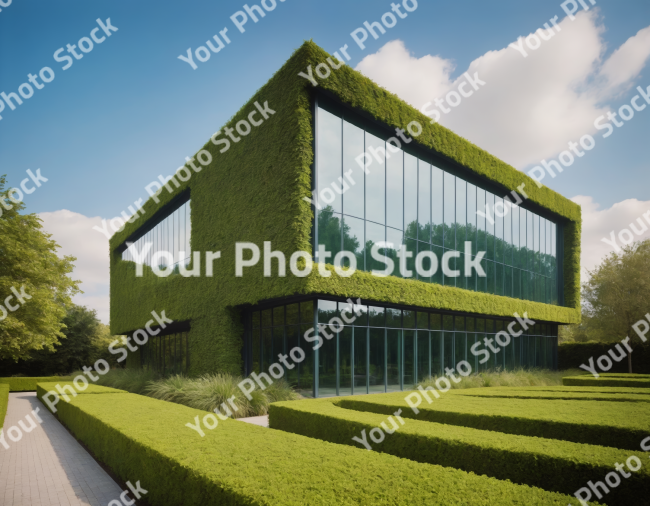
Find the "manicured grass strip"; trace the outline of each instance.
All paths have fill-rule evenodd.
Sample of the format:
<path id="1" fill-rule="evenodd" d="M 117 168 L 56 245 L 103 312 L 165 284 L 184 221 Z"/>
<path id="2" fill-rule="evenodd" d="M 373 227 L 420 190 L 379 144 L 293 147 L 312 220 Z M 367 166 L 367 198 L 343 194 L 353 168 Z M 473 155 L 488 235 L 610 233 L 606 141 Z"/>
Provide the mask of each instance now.
<path id="1" fill-rule="evenodd" d="M 563 377 L 563 385 L 568 386 L 601 386 L 643 388 L 650 389 L 650 378 L 636 378 L 601 377 L 597 378 L 585 375 L 585 376 Z"/>
<path id="2" fill-rule="evenodd" d="M 8 405 L 9 395 L 9 385 L 5 384 L 0 384 L 0 428 L 2 428 L 6 414 Z"/>
<path id="3" fill-rule="evenodd" d="M 625 450 L 524 436 L 513 435 L 415 420 L 405 420 L 403 427 L 393 415 L 398 428 L 393 434 L 386 434 L 382 442 L 376 444 L 369 438 L 370 431 L 383 425 L 392 431 L 396 427 L 383 415 L 340 408 L 330 399 L 273 403 L 270 407 L 269 427 L 331 442 L 365 448 L 362 444 L 351 438 L 360 436 L 365 428 L 367 441 L 374 450 L 419 462 L 442 465 L 548 490 L 572 494 L 591 480 L 602 479 L 613 470 L 616 463 L 624 463 L 631 453 Z M 640 449 L 637 454 L 645 465 L 607 496 L 607 505 L 631 505 L 650 488 L 650 466 Z M 376 438 L 381 438 L 380 434 L 375 430 Z"/>
<path id="4" fill-rule="evenodd" d="M 576 392 L 570 391 L 548 391 L 532 390 L 525 388 L 507 388 L 484 388 L 460 390 L 454 395 L 470 396 L 474 397 L 497 398 L 541 399 L 560 400 L 576 400 L 580 401 L 587 400 L 595 401 L 626 402 L 646 402 L 650 403 L 650 394 L 644 395 L 621 393 Z"/>
<path id="5" fill-rule="evenodd" d="M 418 463 L 388 455 L 335 444 L 232 420 L 219 421 L 218 426 L 201 437 L 184 424 L 206 416 L 206 412 L 184 406 L 127 393 L 123 394 L 81 395 L 58 405 L 58 418 L 123 480 L 139 480 L 148 493 L 146 499 L 152 505 L 252 505 L 413 504 L 454 505 L 566 505 L 573 499 L 569 496 L 511 483 L 440 466 Z"/>
<path id="6" fill-rule="evenodd" d="M 415 405 L 415 396 L 412 391 L 359 397 L 340 398 L 335 401 L 339 406 L 358 411 L 367 411 L 389 415 L 401 408 L 403 412 L 402 416 L 421 420 L 514 434 L 532 436 L 626 449 L 637 451 L 641 440 L 647 437 L 648 423 L 650 419 L 650 404 L 637 402 L 623 403 L 592 401 L 583 401 L 486 398 L 443 394 L 430 405 L 425 399 L 418 407 L 419 414 L 415 414 L 405 400 L 408 395 Z"/>
<path id="7" fill-rule="evenodd" d="M 51 376 L 49 377 L 8 377 L 0 378 L 0 384 L 8 384 L 10 388 L 10 392 L 33 391 L 37 391 L 36 385 L 40 382 L 50 382 L 71 381 L 73 378 L 65 376 Z"/>

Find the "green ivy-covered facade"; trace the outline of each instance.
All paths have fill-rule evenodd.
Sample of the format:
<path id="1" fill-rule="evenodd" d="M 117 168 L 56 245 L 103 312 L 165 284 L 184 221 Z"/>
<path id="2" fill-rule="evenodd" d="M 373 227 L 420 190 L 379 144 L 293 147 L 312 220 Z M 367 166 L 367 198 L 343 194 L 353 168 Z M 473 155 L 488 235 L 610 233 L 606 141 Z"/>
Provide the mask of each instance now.
<path id="1" fill-rule="evenodd" d="M 252 338 L 254 310 L 302 302 L 359 300 L 373 307 L 395 308 L 399 310 L 472 318 L 472 326 L 480 320 L 509 321 L 517 312 L 545 325 L 539 335 L 549 334 L 552 325 L 580 322 L 579 275 L 581 207 L 544 186 L 538 187 L 532 179 L 436 123 L 344 64 L 322 79 L 314 72 L 317 88 L 298 74 L 323 63 L 333 68 L 339 63 L 312 42 L 306 42 L 226 125 L 232 128 L 241 120 L 247 120 L 259 104 L 267 104 L 274 113 L 227 149 L 208 138 L 202 149 L 209 152 L 213 161 L 198 172 L 192 170 L 190 178 L 162 191 L 143 205 L 143 215 L 110 239 L 111 291 L 111 332 L 123 335 L 145 327 L 153 311 L 164 312 L 188 338 L 188 375 L 219 372 L 241 375 L 255 371 Z M 326 265 L 330 277 L 321 276 L 316 268 L 307 277 L 295 277 L 287 267 L 287 276 L 264 276 L 263 262 L 244 270 L 243 276 L 235 276 L 235 243 L 254 242 L 262 251 L 265 240 L 271 242 L 273 251 L 282 251 L 287 259 L 297 250 L 314 254 L 315 208 L 309 203 L 315 183 L 315 116 L 319 99 L 344 109 L 374 128 L 387 130 L 404 129 L 415 120 L 423 127 L 413 144 L 453 171 L 470 175 L 478 184 L 495 189 L 504 196 L 524 184 L 528 198 L 521 206 L 558 224 L 557 293 L 562 294 L 555 303 L 540 302 L 397 276 L 380 277 L 358 270 L 350 277 L 339 276 L 331 264 Z M 187 200 L 191 211 L 191 250 L 201 252 L 201 276 L 187 277 L 177 274 L 159 278 L 145 265 L 143 277 L 136 277 L 136 263 L 121 258 L 127 242 L 135 241 Z M 205 251 L 221 251 L 211 277 L 205 276 Z M 142 360 L 140 350 L 129 354 L 128 366 L 139 367 Z M 299 323 L 314 326 L 318 321 L 318 303 L 314 303 L 312 321 Z M 318 395 L 318 366 L 312 382 Z M 470 337 L 469 319 L 463 332 Z M 257 356 L 257 370 L 264 365 Z M 319 364 L 317 351 L 311 359 Z"/>

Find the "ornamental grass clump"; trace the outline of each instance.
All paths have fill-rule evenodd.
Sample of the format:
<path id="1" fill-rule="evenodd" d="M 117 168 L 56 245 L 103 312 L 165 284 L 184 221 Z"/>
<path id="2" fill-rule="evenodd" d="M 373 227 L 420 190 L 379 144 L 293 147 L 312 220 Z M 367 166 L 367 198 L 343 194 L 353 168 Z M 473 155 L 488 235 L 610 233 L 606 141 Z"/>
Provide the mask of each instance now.
<path id="1" fill-rule="evenodd" d="M 287 381 L 281 378 L 263 390 L 258 388 L 249 393 L 252 399 L 248 399 L 238 385 L 244 378 L 225 374 L 207 374 L 197 378 L 189 378 L 182 375 L 163 377 L 151 371 L 130 369 L 115 369 L 100 377 L 96 384 L 119 389 L 165 401 L 171 402 L 206 411 L 218 409 L 220 414 L 237 418 L 267 415 L 270 402 L 293 400 L 299 398 Z"/>
<path id="2" fill-rule="evenodd" d="M 459 382 L 450 381 L 451 389 L 460 389 L 490 387 L 518 387 L 541 386 L 551 386 L 562 385 L 562 378 L 568 374 L 573 374 L 574 370 L 568 371 L 556 371 L 544 369 L 516 369 L 511 371 L 498 369 L 479 372 L 465 377 Z M 436 380 L 443 376 L 432 376 L 422 381 L 420 384 L 425 389 L 428 385 L 436 388 Z M 456 373 L 456 377 L 460 376 Z"/>

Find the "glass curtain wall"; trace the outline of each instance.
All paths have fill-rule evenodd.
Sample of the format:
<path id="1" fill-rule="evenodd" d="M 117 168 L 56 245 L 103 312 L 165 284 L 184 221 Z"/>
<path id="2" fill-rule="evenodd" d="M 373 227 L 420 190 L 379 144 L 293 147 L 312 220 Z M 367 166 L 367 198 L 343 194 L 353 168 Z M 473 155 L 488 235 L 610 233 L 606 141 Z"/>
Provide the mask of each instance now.
<path id="1" fill-rule="evenodd" d="M 185 266 L 189 264 L 191 256 L 190 238 L 191 234 L 190 201 L 188 200 L 163 219 L 150 230 L 133 243 L 138 253 L 142 251 L 147 242 L 153 245 L 146 256 L 143 263 L 151 267 L 154 253 L 161 251 L 166 251 L 173 255 L 172 267 Z M 122 260 L 136 261 L 128 248 L 122 252 Z M 169 267 L 165 258 L 160 258 L 159 266 Z"/>
<path id="2" fill-rule="evenodd" d="M 149 336 L 148 341 L 143 345 L 139 346 L 141 362 L 141 368 L 158 372 L 164 376 L 186 373 L 189 369 L 189 337 L 188 332 L 182 332 L 160 336 Z"/>
<path id="3" fill-rule="evenodd" d="M 394 247 L 379 250 L 379 254 L 395 260 L 393 275 L 401 277 L 397 253 L 400 248 L 412 254 L 406 261 L 404 276 L 419 279 L 423 281 L 551 304 L 558 304 L 556 224 L 520 206 L 512 204 L 502 195 L 496 195 L 407 152 L 397 148 L 394 142 L 388 143 L 339 116 L 319 107 L 317 111 L 316 138 L 316 188 L 320 209 L 316 208 L 316 245 L 322 245 L 333 255 L 325 261 L 332 263 L 335 254 L 342 250 L 353 252 L 359 270 L 384 270 L 386 265 L 371 256 L 372 245 L 381 241 L 391 243 Z M 415 257 L 422 251 L 434 252 L 440 264 L 444 252 L 453 250 L 461 252 L 460 258 L 451 258 L 450 269 L 461 271 L 458 277 L 444 276 L 441 267 L 432 275 L 428 275 L 431 266 L 428 260 L 423 261 L 421 275 L 415 271 Z M 472 258 L 480 251 L 486 252 L 481 264 L 487 276 L 479 278 L 474 270 L 469 278 L 464 273 L 465 241 L 471 241 Z"/>
<path id="4" fill-rule="evenodd" d="M 511 321 L 480 317 L 473 317 L 373 306 L 355 306 L 355 320 L 349 324 L 345 321 L 351 319 L 350 305 L 346 302 L 318 300 L 259 310 L 252 310 L 250 316 L 250 336 L 247 340 L 253 372 L 268 372 L 270 364 L 278 361 L 278 353 L 286 354 L 294 347 L 300 347 L 307 358 L 292 369 L 285 369 L 285 378 L 302 394 L 308 396 L 314 395 L 314 379 L 318 380 L 317 396 L 328 396 L 397 391 L 412 389 L 426 377 L 444 374 L 445 368 L 456 369 L 458 362 L 465 360 L 471 365 L 472 372 L 534 367 L 556 369 L 557 325 L 539 322 L 502 347 L 495 343 L 496 333 L 506 331 Z M 322 346 L 314 353 L 313 344 L 305 340 L 304 333 L 314 328 L 314 311 L 322 335 L 331 334 L 332 338 L 324 338 Z M 486 353 L 486 339 L 500 350 L 496 353 Z M 515 334 L 523 329 L 515 322 L 512 328 Z"/>

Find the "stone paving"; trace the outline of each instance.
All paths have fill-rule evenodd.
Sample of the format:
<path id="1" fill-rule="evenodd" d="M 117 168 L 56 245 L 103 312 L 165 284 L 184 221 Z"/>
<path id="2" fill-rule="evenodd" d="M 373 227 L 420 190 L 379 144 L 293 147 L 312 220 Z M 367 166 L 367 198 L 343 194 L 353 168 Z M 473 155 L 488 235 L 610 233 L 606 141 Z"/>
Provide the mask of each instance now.
<path id="1" fill-rule="evenodd" d="M 10 393 L 8 409 L 4 425 L 4 440 L 8 450 L 0 443 L 0 506 L 73 506 L 82 505 L 105 506 L 113 500 L 118 500 L 122 490 L 117 484 L 97 463 L 36 397 L 36 393 L 27 392 L 23 393 Z M 21 428 L 23 435 L 19 441 L 13 443 L 6 433 L 13 425 Z M 28 414 L 37 426 L 27 433 L 20 427 L 19 420 L 27 430 L 33 425 L 25 418 Z M 38 407 L 37 415 L 43 420 L 43 424 L 36 424 L 36 418 L 30 413 Z M 17 433 L 13 431 L 14 439 Z"/>
<path id="2" fill-rule="evenodd" d="M 260 416 L 244 418 L 236 419 L 239 421 L 248 423 L 261 426 L 264 427 L 269 427 L 269 420 L 268 415 L 264 415 L 266 416 Z"/>

